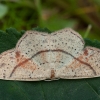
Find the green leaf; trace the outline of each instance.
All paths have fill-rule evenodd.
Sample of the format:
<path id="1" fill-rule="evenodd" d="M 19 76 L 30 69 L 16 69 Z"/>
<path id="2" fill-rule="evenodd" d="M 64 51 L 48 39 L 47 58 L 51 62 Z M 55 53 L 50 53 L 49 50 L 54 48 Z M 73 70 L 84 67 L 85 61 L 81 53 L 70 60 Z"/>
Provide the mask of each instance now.
<path id="1" fill-rule="evenodd" d="M 0 4 L 0 19 L 4 17 L 8 11 L 8 7 L 6 5 Z"/>
<path id="2" fill-rule="evenodd" d="M 47 82 L 43 81 L 39 81 L 35 82 L 36 81 L 31 82 L 17 81 L 12 81 L 0 80 L 0 100 L 100 100 L 100 78 L 93 78 L 89 79 L 83 79 L 63 80 L 61 79 L 57 81 L 51 81 Z M 18 32 L 17 30 L 13 28 L 10 28 L 5 31 L 7 32 L 0 31 L 0 52 L 2 52 L 4 51 L 12 48 L 15 47 L 16 44 L 19 38 L 23 35 L 25 31 Z M 100 48 L 100 42 L 98 41 L 93 41 L 93 42 L 87 39 L 85 39 L 86 43 L 86 45 L 89 45 L 94 46 Z M 42 31 L 46 30 L 44 31 L 51 32 L 45 28 L 46 29 L 35 28 L 35 30 Z"/>
<path id="3" fill-rule="evenodd" d="M 43 28 L 35 27 L 37 28 L 33 28 L 33 30 L 40 31 L 40 32 L 44 32 L 51 33 L 51 31 L 47 28 Z"/>

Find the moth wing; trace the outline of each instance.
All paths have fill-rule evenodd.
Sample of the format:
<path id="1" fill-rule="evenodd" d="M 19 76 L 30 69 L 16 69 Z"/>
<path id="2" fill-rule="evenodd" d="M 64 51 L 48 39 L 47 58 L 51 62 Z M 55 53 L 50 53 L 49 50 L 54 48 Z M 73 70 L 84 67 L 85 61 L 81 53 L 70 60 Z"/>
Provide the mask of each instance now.
<path id="1" fill-rule="evenodd" d="M 49 44 L 50 37 L 47 33 L 35 31 L 26 31 L 26 33 L 21 37 L 16 46 L 16 50 L 18 53 L 18 51 L 22 54 L 23 54 L 29 58 L 30 58 L 36 54 L 36 53 L 40 51 L 49 50 L 49 46 L 50 42 Z"/>
<path id="2" fill-rule="evenodd" d="M 80 52 L 81 54 L 81 52 L 84 48 L 84 44 L 85 44 L 83 39 L 80 34 L 69 28 L 66 28 L 55 32 L 52 34 L 51 35 L 52 39 L 51 37 L 51 45 L 55 45 L 51 47 L 53 48 L 51 49 L 59 49 L 64 51 L 68 53 L 69 54 L 71 54 L 75 57 L 77 57 Z"/>
<path id="3" fill-rule="evenodd" d="M 50 35 L 47 34 L 47 33 L 35 31 L 27 31 L 21 38 L 18 42 L 16 46 L 16 53 L 17 51 L 20 56 L 24 56 L 26 58 L 31 59 L 29 60 L 35 63 L 32 63 L 36 65 L 38 69 L 37 71 L 41 70 L 41 71 L 36 73 L 37 75 L 37 73 L 42 77 L 43 74 L 45 78 L 46 77 L 49 77 L 50 79 L 50 58 L 51 60 L 49 49 L 50 51 Z M 34 72 L 34 76 L 36 71 L 36 69 Z M 47 73 L 49 74 L 46 74 Z"/>
<path id="4" fill-rule="evenodd" d="M 75 56 L 77 58 L 81 53 L 84 47 L 84 43 L 85 44 L 83 39 L 82 38 L 78 33 L 73 30 L 69 28 L 66 28 L 55 32 L 51 34 L 50 45 L 50 50 L 52 50 L 51 55 L 51 60 L 53 69 L 54 67 L 55 73 L 61 71 L 61 69 L 63 69 L 71 63 L 72 63 L 72 62 L 74 59 Z"/>
<path id="5" fill-rule="evenodd" d="M 59 77 L 65 79 L 75 79 L 88 78 L 99 77 L 100 75 L 100 49 L 99 49 L 92 47 L 86 47 L 82 53 L 81 53 L 79 57 L 75 58 L 74 59 L 70 64 L 65 66 L 59 70 L 56 74 L 58 78 Z"/>
<path id="6" fill-rule="evenodd" d="M 28 60 L 28 59 L 24 57 L 20 58 L 20 59 L 21 60 L 17 59 L 18 54 L 16 54 L 15 49 L 11 49 L 11 50 L 6 51 L 2 53 L 1 52 L 0 59 L 0 79 L 11 80 L 27 81 L 36 81 L 43 80 L 51 76 L 49 74 L 50 71 L 47 70 L 46 72 L 45 69 L 37 66 L 35 63 L 30 60 Z"/>
<path id="7" fill-rule="evenodd" d="M 11 49 L 11 50 L 6 51 L 2 53 L 1 52 L 0 59 L 0 79 L 5 79 L 10 80 L 10 75 L 14 67 L 15 66 L 16 66 L 15 52 L 15 49 Z"/>

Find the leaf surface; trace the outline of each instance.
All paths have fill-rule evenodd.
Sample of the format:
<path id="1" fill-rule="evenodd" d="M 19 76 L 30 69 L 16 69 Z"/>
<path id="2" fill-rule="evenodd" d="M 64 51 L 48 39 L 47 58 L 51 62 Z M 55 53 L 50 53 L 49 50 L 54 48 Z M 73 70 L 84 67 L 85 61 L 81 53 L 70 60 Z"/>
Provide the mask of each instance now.
<path id="1" fill-rule="evenodd" d="M 42 81 L 25 82 L 23 81 L 12 81 L 0 80 L 0 100 L 100 100 L 100 78 L 92 78 L 90 79 L 81 79 L 65 80 L 61 79 L 56 81 L 48 81 L 50 82 Z M 14 48 L 19 38 L 23 35 L 25 31 L 21 31 L 21 32 L 16 31 L 16 29 L 12 28 L 10 28 L 5 31 L 7 32 L 0 31 L 0 53 L 4 51 L 9 49 Z M 88 40 L 90 39 L 85 39 L 86 43 L 86 45 L 94 46 L 100 48 L 100 42 L 96 40 L 94 41 Z M 35 30 L 41 31 L 45 31 L 49 33 L 51 32 L 48 29 L 44 28 L 45 29 L 35 28 Z"/>

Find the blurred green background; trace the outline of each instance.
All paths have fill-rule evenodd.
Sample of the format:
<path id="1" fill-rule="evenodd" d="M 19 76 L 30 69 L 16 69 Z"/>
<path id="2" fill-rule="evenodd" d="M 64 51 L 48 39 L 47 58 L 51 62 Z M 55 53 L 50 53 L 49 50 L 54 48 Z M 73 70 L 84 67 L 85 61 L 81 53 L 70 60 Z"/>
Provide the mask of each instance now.
<path id="1" fill-rule="evenodd" d="M 47 28 L 52 31 L 58 30 L 66 27 L 70 27 L 79 32 L 83 37 L 87 38 L 100 40 L 100 0 L 0 0 L 0 30 L 6 30 L 6 28 L 13 27 L 17 29 L 18 31 L 23 30 L 29 30 L 33 28 L 38 26 L 42 28 L 46 27 Z"/>

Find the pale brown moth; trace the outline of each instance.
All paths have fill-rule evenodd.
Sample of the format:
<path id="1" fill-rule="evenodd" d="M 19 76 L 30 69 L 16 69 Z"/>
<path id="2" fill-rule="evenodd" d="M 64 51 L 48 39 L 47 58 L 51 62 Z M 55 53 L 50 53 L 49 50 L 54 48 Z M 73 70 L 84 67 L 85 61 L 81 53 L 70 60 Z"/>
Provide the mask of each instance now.
<path id="1" fill-rule="evenodd" d="M 0 79 L 9 80 L 29 81 L 36 81 L 49 79 L 53 80 L 58 78 L 67 79 L 77 79 L 86 78 L 99 77 L 100 75 L 100 49 L 99 49 L 92 47 L 86 47 L 84 48 L 85 43 L 82 37 L 76 32 L 69 28 L 66 28 L 52 33 L 51 34 L 47 34 L 43 32 L 33 31 L 27 31 L 20 39 L 16 45 L 17 46 L 13 49 L 1 53 L 0 58 Z"/>

